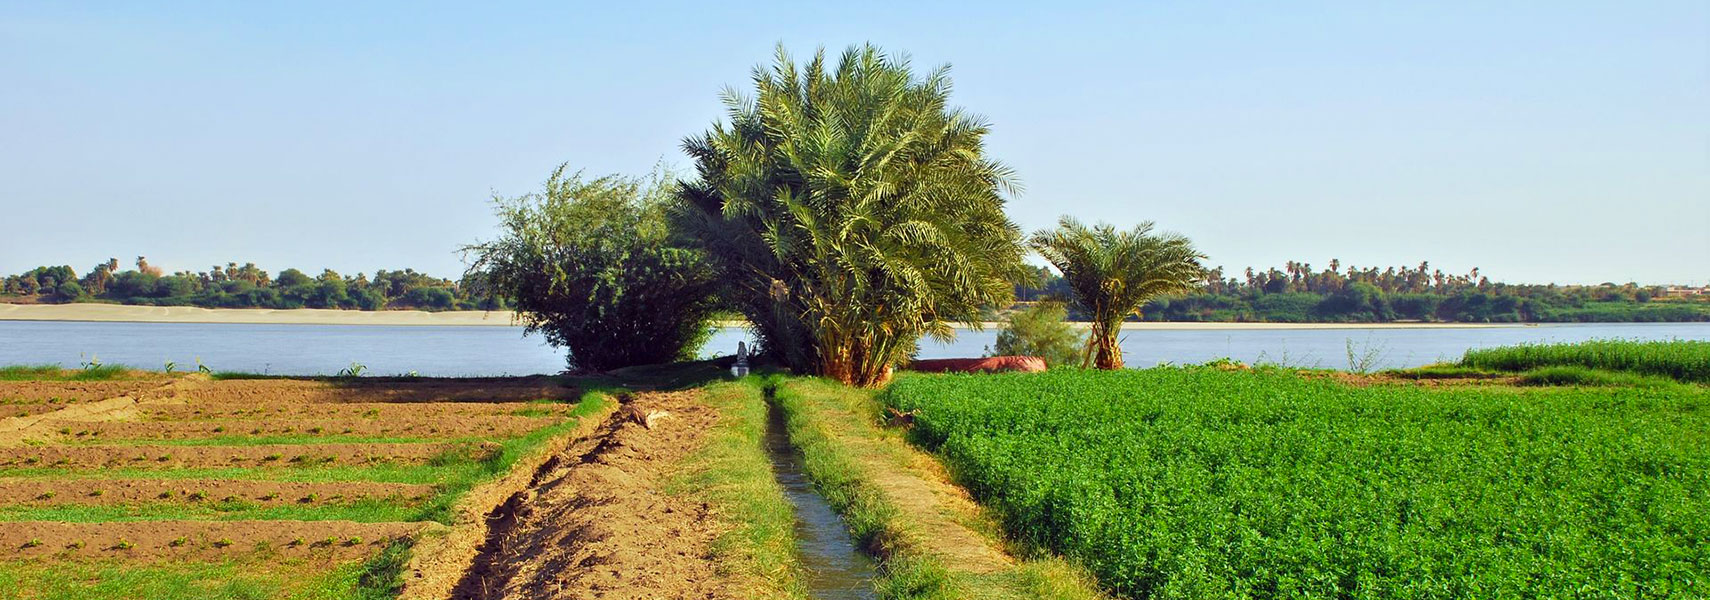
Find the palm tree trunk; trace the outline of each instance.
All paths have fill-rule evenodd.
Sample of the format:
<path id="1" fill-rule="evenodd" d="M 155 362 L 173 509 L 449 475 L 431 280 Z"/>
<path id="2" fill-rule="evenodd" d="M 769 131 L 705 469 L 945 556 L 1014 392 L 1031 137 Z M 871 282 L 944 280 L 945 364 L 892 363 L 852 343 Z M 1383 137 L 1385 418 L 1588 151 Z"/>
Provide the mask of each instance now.
<path id="1" fill-rule="evenodd" d="M 1123 368 L 1124 364 L 1121 349 L 1118 342 L 1118 335 L 1120 331 L 1121 320 L 1113 324 L 1102 322 L 1096 322 L 1093 328 L 1092 335 L 1094 347 L 1094 366 L 1101 370 L 1118 370 Z"/>

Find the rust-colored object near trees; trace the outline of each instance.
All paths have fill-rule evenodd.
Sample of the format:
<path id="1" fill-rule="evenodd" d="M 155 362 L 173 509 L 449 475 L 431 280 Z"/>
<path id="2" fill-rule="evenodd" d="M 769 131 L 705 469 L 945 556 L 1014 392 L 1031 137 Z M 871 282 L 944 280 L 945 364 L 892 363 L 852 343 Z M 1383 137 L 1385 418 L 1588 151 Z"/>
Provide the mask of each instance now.
<path id="1" fill-rule="evenodd" d="M 1031 356 L 997 356 L 999 357 L 916 360 L 909 367 L 915 371 L 932 373 L 943 372 L 1042 372 L 1047 370 L 1047 365 L 1043 358 Z"/>

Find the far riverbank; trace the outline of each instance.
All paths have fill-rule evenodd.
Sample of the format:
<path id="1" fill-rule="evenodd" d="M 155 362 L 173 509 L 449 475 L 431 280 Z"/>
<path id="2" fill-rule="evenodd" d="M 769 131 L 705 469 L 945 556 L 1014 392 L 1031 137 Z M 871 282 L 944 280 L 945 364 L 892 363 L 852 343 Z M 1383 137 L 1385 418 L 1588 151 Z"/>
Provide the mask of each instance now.
<path id="1" fill-rule="evenodd" d="M 517 327 L 512 311 L 455 311 L 431 312 L 412 310 L 367 311 L 322 309 L 213 309 L 194 307 L 165 307 L 87 303 L 70 304 L 0 304 L 0 320 L 165 323 L 205 323 L 305 325 L 448 326 Z M 1294 330 L 1317 329 L 1414 329 L 1515 327 L 1521 324 L 1427 323 L 1236 323 L 1216 322 L 1131 322 L 1124 325 L 1124 330 Z M 724 322 L 721 326 L 740 327 L 742 322 Z M 1000 323 L 985 323 L 987 329 L 1000 327 Z"/>

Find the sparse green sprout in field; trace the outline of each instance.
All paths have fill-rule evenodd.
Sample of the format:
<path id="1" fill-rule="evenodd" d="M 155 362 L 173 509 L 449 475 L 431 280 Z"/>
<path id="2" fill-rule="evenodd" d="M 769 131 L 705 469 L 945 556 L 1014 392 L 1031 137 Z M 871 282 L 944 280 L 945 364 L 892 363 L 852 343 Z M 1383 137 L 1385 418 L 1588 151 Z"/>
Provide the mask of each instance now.
<path id="1" fill-rule="evenodd" d="M 177 538 L 176 538 L 169 543 L 170 546 L 175 547 L 182 547 L 188 544 L 189 540 L 188 537 L 182 536 Z"/>
<path id="2" fill-rule="evenodd" d="M 23 543 L 23 548 L 33 548 L 38 547 L 43 545 L 43 541 L 38 538 L 33 538 Z"/>
<path id="3" fill-rule="evenodd" d="M 213 372 L 209 367 L 205 365 L 199 357 L 195 357 L 195 361 L 197 365 L 197 369 L 199 373 L 212 376 Z"/>
<path id="4" fill-rule="evenodd" d="M 59 433 L 63 435 L 70 435 L 73 431 L 68 427 L 63 427 L 59 429 Z"/>
<path id="5" fill-rule="evenodd" d="M 353 362 L 347 367 L 339 371 L 336 377 L 345 378 L 353 378 L 360 377 L 367 367 L 359 362 Z"/>
<path id="6" fill-rule="evenodd" d="M 81 540 L 70 542 L 67 546 L 68 549 L 75 550 L 80 549 L 85 547 L 85 542 Z"/>
<path id="7" fill-rule="evenodd" d="M 208 496 L 207 492 L 198 490 L 198 491 L 193 492 L 186 497 L 191 501 L 198 501 L 205 500 Z"/>
<path id="8" fill-rule="evenodd" d="M 172 490 L 167 490 L 160 492 L 157 496 L 157 498 L 162 499 L 169 499 L 173 498 L 175 494 Z"/>
<path id="9" fill-rule="evenodd" d="M 157 462 L 166 462 L 171 460 L 172 456 L 169 454 L 164 454 L 157 457 Z"/>
<path id="10" fill-rule="evenodd" d="M 316 435 L 323 433 L 324 429 L 321 427 L 317 426 L 308 430 L 308 433 Z"/>
<path id="11" fill-rule="evenodd" d="M 228 538 L 222 538 L 213 542 L 213 545 L 218 548 L 225 548 L 233 545 L 233 541 Z"/>
<path id="12" fill-rule="evenodd" d="M 41 494 L 36 498 L 39 500 L 48 500 L 54 498 L 56 494 L 54 491 L 48 491 Z"/>
<path id="13" fill-rule="evenodd" d="M 274 454 L 269 454 L 263 457 L 263 460 L 270 462 L 274 461 L 278 461 L 282 459 L 282 455 L 277 453 L 272 453 Z"/>
<path id="14" fill-rule="evenodd" d="M 316 543 L 317 546 L 321 546 L 326 547 L 336 545 L 338 542 L 338 537 L 330 536 L 323 539 Z"/>
<path id="15" fill-rule="evenodd" d="M 361 545 L 364 541 L 362 537 L 358 536 L 351 536 L 346 542 L 346 546 L 354 546 Z"/>
<path id="16" fill-rule="evenodd" d="M 173 374 L 176 370 L 177 366 L 177 363 L 169 360 L 165 362 L 164 367 L 164 372 L 169 375 Z"/>
<path id="17" fill-rule="evenodd" d="M 90 492 L 88 496 L 95 497 L 100 497 L 104 495 L 104 490 L 97 489 Z"/>
<path id="18" fill-rule="evenodd" d="M 215 426 L 212 431 L 214 433 L 222 433 L 226 430 L 224 426 Z"/>
<path id="19" fill-rule="evenodd" d="M 276 492 L 273 492 L 260 497 L 260 500 L 267 501 L 271 501 L 279 498 L 280 494 Z"/>
<path id="20" fill-rule="evenodd" d="M 304 538 L 300 537 L 296 537 L 289 541 L 288 546 L 296 547 L 297 546 L 301 546 L 305 544 Z"/>
<path id="21" fill-rule="evenodd" d="M 135 547 L 134 543 L 122 538 L 121 538 L 114 544 L 113 549 L 120 550 L 128 550 Z"/>

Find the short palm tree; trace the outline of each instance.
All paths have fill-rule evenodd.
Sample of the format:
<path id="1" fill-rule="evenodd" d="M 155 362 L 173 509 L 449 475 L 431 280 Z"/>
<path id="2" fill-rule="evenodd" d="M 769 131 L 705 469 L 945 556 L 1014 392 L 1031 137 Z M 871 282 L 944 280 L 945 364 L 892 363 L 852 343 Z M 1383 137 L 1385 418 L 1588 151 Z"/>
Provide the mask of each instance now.
<path id="1" fill-rule="evenodd" d="M 1139 316 L 1141 307 L 1148 301 L 1158 296 L 1193 291 L 1204 277 L 1203 258 L 1188 238 L 1177 234 L 1153 233 L 1153 222 L 1145 222 L 1124 232 L 1104 223 L 1089 227 L 1070 217 L 1064 216 L 1056 229 L 1038 231 L 1031 238 L 1032 247 L 1058 269 L 1075 296 L 1075 300 L 1092 318 L 1092 334 L 1088 339 L 1083 365 L 1090 363 L 1100 369 L 1120 369 L 1124 364 L 1117 337 L 1122 323 L 1128 315 Z"/>
<path id="2" fill-rule="evenodd" d="M 780 49 L 774 66 L 755 70 L 753 97 L 727 92 L 728 121 L 683 144 L 696 163 L 699 179 L 684 184 L 675 213 L 677 228 L 699 242 L 720 271 L 727 300 L 751 322 L 766 354 L 789 367 L 861 386 L 886 381 L 891 367 L 909 359 L 922 335 L 948 339 L 952 322 L 977 322 L 983 308 L 1008 305 L 1024 266 L 1021 230 L 1003 213 L 1004 195 L 1014 182 L 1007 168 L 983 155 L 986 122 L 949 105 L 950 81 L 944 68 L 917 77 L 906 58 L 866 46 L 849 49 L 832 65 L 821 51 L 801 66 Z"/>

